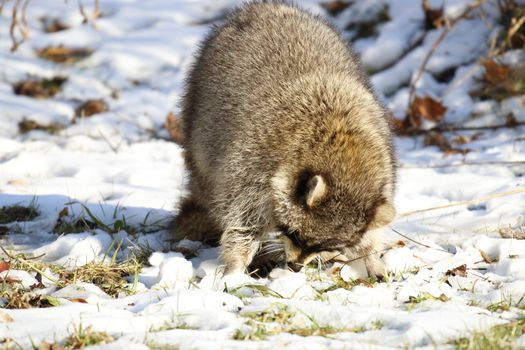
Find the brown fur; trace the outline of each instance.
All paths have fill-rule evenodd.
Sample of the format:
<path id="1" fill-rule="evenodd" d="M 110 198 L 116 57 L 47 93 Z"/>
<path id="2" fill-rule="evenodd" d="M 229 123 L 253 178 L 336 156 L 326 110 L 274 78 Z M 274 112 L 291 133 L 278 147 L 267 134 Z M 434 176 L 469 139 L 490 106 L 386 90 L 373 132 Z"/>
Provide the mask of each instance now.
<path id="1" fill-rule="evenodd" d="M 172 226 L 175 239 L 189 238 L 201 240 L 221 234 L 221 258 L 225 266 L 225 273 L 241 272 L 247 267 L 270 233 L 280 230 L 288 262 L 304 263 L 321 252 L 340 252 L 349 258 L 369 254 L 365 260 L 370 273 L 383 274 L 383 269 L 377 254 L 370 254 L 382 249 L 377 229 L 391 221 L 395 214 L 392 203 L 395 181 L 395 163 L 391 132 L 385 110 L 378 101 L 354 54 L 338 33 L 323 21 L 296 8 L 277 2 L 252 2 L 235 11 L 222 26 L 215 28 L 202 45 L 187 81 L 187 90 L 181 106 L 190 177 L 189 192 Z"/>

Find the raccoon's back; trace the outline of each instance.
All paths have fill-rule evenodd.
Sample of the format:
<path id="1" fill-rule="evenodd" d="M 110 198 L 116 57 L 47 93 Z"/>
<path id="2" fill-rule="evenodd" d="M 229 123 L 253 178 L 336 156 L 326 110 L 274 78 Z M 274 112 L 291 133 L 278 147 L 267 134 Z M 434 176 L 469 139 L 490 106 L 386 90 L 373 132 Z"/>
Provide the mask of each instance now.
<path id="1" fill-rule="evenodd" d="M 288 124 L 294 122 L 282 118 L 277 120 L 272 110 L 286 105 L 282 95 L 284 90 L 297 79 L 306 75 L 328 76 L 333 75 L 349 77 L 369 88 L 368 80 L 360 69 L 356 59 L 348 46 L 334 30 L 320 19 L 289 6 L 276 3 L 260 3 L 256 2 L 245 6 L 233 13 L 224 25 L 215 29 L 203 43 L 188 80 L 187 91 L 183 104 L 183 119 L 189 153 L 203 150 L 211 156 L 201 160 L 209 166 L 213 166 L 236 147 L 250 150 L 250 141 L 257 148 L 268 139 L 272 129 L 279 128 L 286 130 Z"/>

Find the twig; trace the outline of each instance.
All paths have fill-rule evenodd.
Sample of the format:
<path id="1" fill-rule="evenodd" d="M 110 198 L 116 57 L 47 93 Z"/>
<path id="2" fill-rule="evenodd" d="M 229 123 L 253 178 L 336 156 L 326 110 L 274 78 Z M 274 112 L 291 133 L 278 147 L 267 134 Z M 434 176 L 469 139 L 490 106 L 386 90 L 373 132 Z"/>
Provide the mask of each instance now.
<path id="1" fill-rule="evenodd" d="M 525 188 L 520 188 L 510 191 L 501 192 L 490 195 L 480 197 L 469 200 L 450 203 L 445 205 L 438 206 L 422 209 L 406 212 L 399 214 L 399 217 L 404 217 L 415 214 L 420 213 L 436 210 L 459 206 L 467 205 L 472 204 L 483 202 L 492 199 L 507 196 L 523 193 L 525 193 Z"/>
<path id="2" fill-rule="evenodd" d="M 444 249 L 440 248 L 433 247 L 429 245 L 424 244 L 409 237 L 401 233 L 397 230 L 389 226 L 390 229 L 397 234 L 406 239 L 416 244 L 427 248 L 436 250 L 448 253 L 454 255 L 454 254 Z"/>
<path id="3" fill-rule="evenodd" d="M 456 24 L 460 21 L 466 18 L 470 13 L 470 12 L 479 7 L 486 1 L 484 0 L 477 0 L 475 3 L 469 4 L 465 10 L 457 17 L 451 20 L 447 18 L 444 19 L 445 26 L 443 30 L 438 37 L 425 57 L 420 66 L 416 74 L 415 78 L 411 81 L 409 89 L 409 98 L 408 109 L 411 106 L 415 98 L 416 84 L 421 78 L 430 59 L 436 51 L 441 43 Z M 411 120 L 411 117 L 409 112 L 407 114 Z"/>
<path id="4" fill-rule="evenodd" d="M 470 162 L 454 163 L 446 164 L 426 165 L 422 165 L 400 166 L 400 168 L 405 169 L 421 169 L 442 168 L 456 167 L 465 166 L 474 166 L 497 165 L 501 165 L 512 166 L 525 165 L 525 161 L 481 161 L 479 162 Z"/>
<path id="5" fill-rule="evenodd" d="M 19 5 L 21 0 L 16 0 L 16 2 L 13 7 L 12 12 L 12 18 L 9 32 L 10 34 L 11 39 L 12 43 L 11 52 L 17 51 L 16 50 L 23 40 L 19 42 L 19 41 L 16 40 L 15 33 L 15 29 L 18 23 L 17 19 L 18 15 L 17 14 Z"/>
<path id="6" fill-rule="evenodd" d="M 403 130 L 401 136 L 414 136 L 426 134 L 433 132 L 445 132 L 468 131 L 492 130 L 506 128 L 515 128 L 519 126 L 524 126 L 525 122 L 518 122 L 511 124 L 502 124 L 483 126 L 472 126 L 474 127 L 464 126 L 446 125 L 438 126 L 424 130 L 415 128 L 407 130 Z"/>
<path id="7" fill-rule="evenodd" d="M 89 19 L 85 12 L 84 7 L 81 0 L 78 0 L 79 11 L 83 18 L 83 23 L 88 23 L 89 21 Z"/>

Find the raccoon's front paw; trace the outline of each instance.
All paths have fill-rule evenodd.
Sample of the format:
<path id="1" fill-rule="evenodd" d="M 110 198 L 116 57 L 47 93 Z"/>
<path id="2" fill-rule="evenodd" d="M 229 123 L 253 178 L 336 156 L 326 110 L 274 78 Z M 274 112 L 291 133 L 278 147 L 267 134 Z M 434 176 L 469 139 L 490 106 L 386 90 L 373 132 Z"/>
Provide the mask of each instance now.
<path id="1" fill-rule="evenodd" d="M 379 256 L 371 255 L 373 256 L 366 257 L 365 260 L 365 264 L 369 277 L 374 277 L 378 279 L 379 280 L 384 280 L 387 275 L 388 275 L 386 267 L 383 262 Z"/>
<path id="2" fill-rule="evenodd" d="M 269 255 L 255 255 L 254 259 L 248 268 L 248 273 L 255 276 L 260 278 L 264 278 L 268 276 L 273 269 L 277 267 L 284 267 L 285 261 L 284 254 L 281 255 L 271 254 Z"/>

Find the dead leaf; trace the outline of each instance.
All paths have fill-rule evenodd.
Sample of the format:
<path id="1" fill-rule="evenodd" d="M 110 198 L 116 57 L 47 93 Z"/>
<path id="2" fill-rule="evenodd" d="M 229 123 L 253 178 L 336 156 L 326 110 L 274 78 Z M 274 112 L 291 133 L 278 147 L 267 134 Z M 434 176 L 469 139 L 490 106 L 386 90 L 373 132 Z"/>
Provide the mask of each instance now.
<path id="1" fill-rule="evenodd" d="M 77 62 L 91 55 L 93 51 L 88 48 L 69 48 L 62 46 L 50 46 L 42 49 L 36 50 L 37 55 L 41 58 L 57 63 L 65 63 L 65 64 Z"/>
<path id="2" fill-rule="evenodd" d="M 88 117 L 105 112 L 109 110 L 109 106 L 104 100 L 100 99 L 96 99 L 92 100 L 88 100 L 76 108 L 75 113 L 77 117 Z"/>
<path id="3" fill-rule="evenodd" d="M 78 303 L 82 303 L 86 304 L 88 303 L 85 299 L 81 298 L 73 298 L 68 300 L 70 300 L 70 301 Z"/>
<path id="4" fill-rule="evenodd" d="M 0 310 L 0 322 L 5 323 L 10 323 L 14 321 L 14 319 L 8 314 Z"/>
<path id="5" fill-rule="evenodd" d="M 21 134 L 27 133 L 34 130 L 40 130 L 52 134 L 56 134 L 63 129 L 64 129 L 64 125 L 57 123 L 51 123 L 46 125 L 38 123 L 38 122 L 24 118 L 23 120 L 19 122 L 18 127 Z"/>
<path id="6" fill-rule="evenodd" d="M 334 16 L 338 14 L 344 10 L 352 4 L 352 2 L 350 1 L 334 0 L 333 1 L 321 2 L 320 5 L 323 8 L 331 15 Z"/>
<path id="7" fill-rule="evenodd" d="M 480 249 L 478 249 L 480 253 L 480 254 L 485 262 L 489 264 L 493 263 L 494 261 L 486 252 Z"/>
<path id="8" fill-rule="evenodd" d="M 58 19 L 55 19 L 51 21 L 47 21 L 47 23 L 44 28 L 45 32 L 50 33 L 58 32 L 61 31 L 69 29 L 69 26 L 68 26 L 63 23 Z"/>
<path id="9" fill-rule="evenodd" d="M 484 80 L 492 84 L 496 85 L 508 80 L 509 76 L 510 68 L 505 65 L 501 65 L 490 59 L 481 61 L 481 63 L 485 69 Z"/>
<path id="10" fill-rule="evenodd" d="M 26 179 L 12 179 L 7 182 L 8 185 L 20 186 L 24 186 L 29 184 L 29 181 Z"/>
<path id="11" fill-rule="evenodd" d="M 439 8 L 435 9 L 430 6 L 429 0 L 423 0 L 422 6 L 425 16 L 425 25 L 427 29 L 440 28 L 445 24 L 445 20 L 443 6 Z"/>
<path id="12" fill-rule="evenodd" d="M 437 146 L 444 154 L 444 156 L 455 154 L 465 154 L 471 151 L 468 149 L 464 149 L 454 148 L 442 133 L 436 132 L 430 132 L 425 135 L 423 142 L 425 146 Z"/>
<path id="13" fill-rule="evenodd" d="M 446 276 L 455 276 L 466 277 L 467 275 L 467 265 L 465 264 L 463 264 L 446 272 Z"/>
<path id="14" fill-rule="evenodd" d="M 446 295 L 442 293 L 438 298 L 440 301 L 445 302 L 449 300 L 450 300 L 450 298 L 446 296 Z"/>
<path id="15" fill-rule="evenodd" d="M 58 217 L 60 219 L 69 215 L 69 211 L 67 207 L 65 207 L 59 212 Z"/>
<path id="16" fill-rule="evenodd" d="M 9 263 L 4 261 L 0 261 L 0 272 L 6 271 L 10 269 L 10 265 Z"/>
<path id="17" fill-rule="evenodd" d="M 401 240 L 397 240 L 399 241 L 395 242 L 395 246 L 400 247 L 405 247 L 406 245 L 407 244 L 403 241 Z"/>
<path id="18" fill-rule="evenodd" d="M 409 113 L 410 119 L 414 127 L 419 127 L 423 121 L 420 119 L 426 119 L 430 121 L 437 122 L 441 121 L 447 109 L 439 102 L 435 100 L 430 96 L 426 96 L 422 97 L 416 96 L 413 101 L 409 109 Z"/>
<path id="19" fill-rule="evenodd" d="M 35 80 L 34 79 L 19 81 L 13 85 L 13 92 L 17 95 L 22 95 L 40 99 L 48 98 L 54 96 L 61 90 L 62 86 L 67 79 L 63 77 L 55 77 L 51 79 L 47 79 Z"/>
<path id="20" fill-rule="evenodd" d="M 165 127 L 168 132 L 170 136 L 177 144 L 182 145 L 183 143 L 184 137 L 183 132 L 182 123 L 181 119 L 176 116 L 171 112 L 169 112 L 166 118 Z"/>

